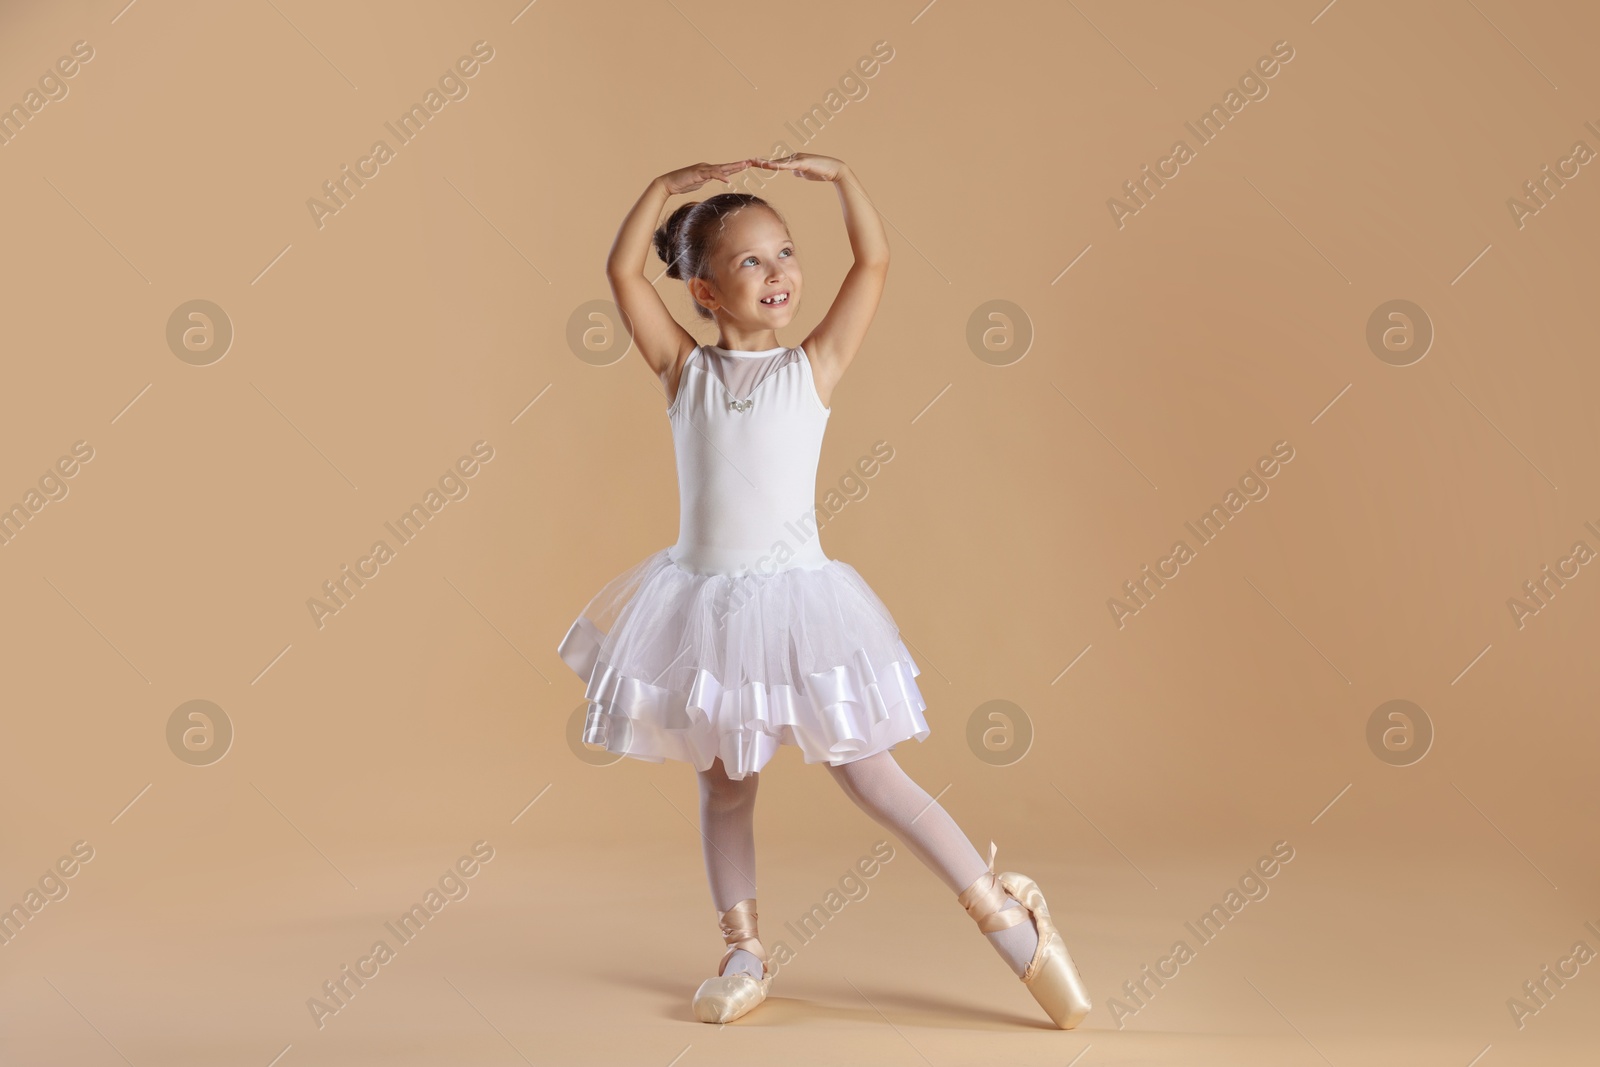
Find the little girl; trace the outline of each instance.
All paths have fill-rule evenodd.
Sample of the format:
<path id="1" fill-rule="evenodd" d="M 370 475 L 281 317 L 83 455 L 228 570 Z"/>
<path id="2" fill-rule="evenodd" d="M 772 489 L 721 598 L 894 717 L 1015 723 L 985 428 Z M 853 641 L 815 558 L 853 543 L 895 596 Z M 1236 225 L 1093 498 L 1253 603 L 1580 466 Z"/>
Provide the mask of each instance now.
<path id="1" fill-rule="evenodd" d="M 826 556 L 818 540 L 814 506 L 818 461 L 834 389 L 855 357 L 878 306 L 890 258 L 884 228 L 854 173 L 838 159 L 804 154 L 689 166 L 653 179 L 623 222 L 606 263 L 608 278 L 635 345 L 665 389 L 680 492 L 679 539 L 613 578 L 584 608 L 558 647 L 559 656 L 588 684 L 584 742 L 655 763 L 674 758 L 698 770 L 705 865 L 727 952 L 692 1000 L 696 1017 L 709 1023 L 735 1020 L 764 1000 L 774 974 L 757 933 L 753 811 L 760 771 L 783 744 L 799 747 L 806 763 L 824 762 L 850 799 L 898 838 L 943 881 L 1058 1027 L 1071 1029 L 1092 1005 L 1035 881 L 1019 873 L 994 874 L 995 845 L 986 863 L 948 813 L 901 769 L 888 749 L 929 735 L 915 664 L 888 609 L 850 564 Z M 679 206 L 659 229 L 653 228 L 667 199 L 753 166 L 837 185 L 854 260 L 828 313 L 797 347 L 783 346 L 776 334 L 794 320 L 803 292 L 801 260 L 784 220 L 768 202 L 753 194 L 726 192 Z M 698 315 L 716 322 L 718 344 L 700 344 L 674 319 L 644 271 L 652 241 L 669 277 L 684 279 Z"/>

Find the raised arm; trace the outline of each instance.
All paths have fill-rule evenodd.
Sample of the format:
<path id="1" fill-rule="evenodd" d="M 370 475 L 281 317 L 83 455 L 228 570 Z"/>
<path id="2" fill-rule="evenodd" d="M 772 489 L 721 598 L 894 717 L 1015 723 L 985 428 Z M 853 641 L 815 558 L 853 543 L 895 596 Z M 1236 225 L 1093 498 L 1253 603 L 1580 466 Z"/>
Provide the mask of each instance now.
<path id="1" fill-rule="evenodd" d="M 748 166 L 748 161 L 722 164 L 698 164 L 665 174 L 653 179 L 623 221 L 606 261 L 606 274 L 616 302 L 629 323 L 634 344 L 657 377 L 667 384 L 678 363 L 694 347 L 695 339 L 675 319 L 644 272 L 653 245 L 652 238 L 663 208 L 670 195 L 693 191 L 712 178 L 724 180 Z"/>
<path id="2" fill-rule="evenodd" d="M 854 260 L 828 312 L 804 341 L 821 393 L 828 397 L 860 348 L 880 302 L 889 264 L 889 246 L 882 222 L 853 171 L 843 162 L 829 157 L 801 153 L 766 161 L 756 160 L 754 165 L 771 169 L 789 169 L 810 180 L 836 183 Z"/>

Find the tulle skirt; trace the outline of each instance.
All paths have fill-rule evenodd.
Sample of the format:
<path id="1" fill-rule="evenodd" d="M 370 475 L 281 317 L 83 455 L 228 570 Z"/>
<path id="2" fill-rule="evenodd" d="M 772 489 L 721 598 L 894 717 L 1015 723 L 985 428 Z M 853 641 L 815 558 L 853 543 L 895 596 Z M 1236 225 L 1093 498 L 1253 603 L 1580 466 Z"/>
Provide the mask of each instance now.
<path id="1" fill-rule="evenodd" d="M 558 647 L 558 654 L 585 683 L 589 706 L 582 739 L 613 752 L 655 762 L 681 760 L 704 772 L 720 756 L 729 778 L 740 779 L 761 769 L 784 743 L 799 747 L 806 763 L 842 764 L 929 735 L 924 700 L 914 680 L 919 672 L 888 609 L 854 568 L 840 560 L 770 573 L 700 574 L 681 568 L 663 548 L 613 578 L 589 601 Z"/>

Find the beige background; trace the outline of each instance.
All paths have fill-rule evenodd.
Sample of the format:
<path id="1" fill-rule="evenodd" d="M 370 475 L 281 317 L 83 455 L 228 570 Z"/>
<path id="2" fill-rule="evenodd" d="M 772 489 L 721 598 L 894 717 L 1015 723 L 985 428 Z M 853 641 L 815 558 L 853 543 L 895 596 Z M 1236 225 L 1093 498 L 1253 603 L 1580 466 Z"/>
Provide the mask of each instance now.
<path id="1" fill-rule="evenodd" d="M 0 17 L 0 103 L 19 102 L 80 39 L 95 53 L 0 151 L 5 237 L 0 503 L 19 502 L 78 440 L 94 455 L 0 552 L 5 655 L 2 902 L 17 902 L 80 840 L 94 853 L 0 953 L 3 1060 L 25 1065 L 674 1063 L 1567 1064 L 1595 1046 L 1600 963 L 1587 965 L 1519 1028 L 1506 1002 L 1581 942 L 1600 951 L 1594 758 L 1600 577 L 1590 563 L 1519 629 L 1506 602 L 1580 541 L 1600 550 L 1593 313 L 1600 178 L 1591 162 L 1519 229 L 1505 203 L 1580 140 L 1600 151 L 1596 12 L 1578 2 L 883 3 L 342 4 L 8 3 Z M 933 735 L 896 753 L 980 845 L 1042 884 L 1098 1003 L 1077 1032 L 1054 1031 L 945 890 L 903 847 L 786 967 L 759 1012 L 721 1029 L 693 1022 L 688 998 L 721 956 L 685 764 L 587 763 L 567 741 L 583 686 L 554 653 L 573 616 L 606 579 L 676 538 L 676 487 L 662 392 L 635 354 L 571 346 L 573 314 L 608 295 L 601 265 L 619 222 L 650 176 L 691 163 L 773 153 L 779 145 L 846 159 L 888 221 L 895 265 L 866 346 L 837 391 L 818 486 L 834 485 L 881 439 L 895 455 L 822 533 L 825 551 L 856 566 L 893 610 L 919 662 Z M 886 835 L 788 749 L 764 773 L 758 820 L 763 934 L 773 942 Z M 319 1030 L 305 1004 L 480 840 L 495 850 L 453 902 Z M 319 630 L 305 604 L 481 440 L 494 454 L 427 528 Z M 1280 40 L 1295 51 L 1255 100 L 1120 229 L 1106 205 Z M 806 254 L 808 294 L 787 344 L 820 319 L 849 261 L 835 190 L 787 179 L 765 185 Z M 321 229 L 306 205 L 479 40 L 494 58 Z M 1295 859 L 1135 1014 L 1123 990 L 1279 840 Z M 1421 762 L 1393 767 L 1367 746 L 1368 717 L 1394 698 L 1416 703 L 1436 734 Z M 1366 345 L 1368 317 L 1396 298 L 1421 306 L 1436 336 L 1420 361 L 1392 367 Z M 167 346 L 168 318 L 196 298 L 218 304 L 235 330 L 224 358 L 196 367 Z M 221 707 L 235 734 L 222 760 L 195 767 L 168 747 L 173 710 L 197 698 Z M 968 746 L 968 719 L 988 700 L 1013 701 L 1035 733 L 1022 759 L 996 767 Z M 1281 440 L 1295 453 L 1212 545 L 1185 530 Z M 1122 629 L 1106 602 L 1182 537 L 1196 556 Z M 788 130 L 880 40 L 894 55 L 807 143 Z M 1020 307 L 1033 340 L 986 363 L 966 338 L 990 300 Z M 693 325 L 682 285 L 662 278 L 662 296 Z"/>

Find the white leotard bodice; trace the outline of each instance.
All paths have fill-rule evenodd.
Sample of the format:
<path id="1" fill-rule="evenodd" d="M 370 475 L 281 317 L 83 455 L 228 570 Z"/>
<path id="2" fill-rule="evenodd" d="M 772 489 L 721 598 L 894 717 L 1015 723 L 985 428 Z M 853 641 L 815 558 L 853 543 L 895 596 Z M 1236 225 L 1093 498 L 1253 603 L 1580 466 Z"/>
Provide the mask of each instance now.
<path id="1" fill-rule="evenodd" d="M 667 409 L 674 440 L 680 500 L 679 540 L 668 552 L 674 562 L 693 573 L 774 573 L 794 567 L 818 567 L 830 561 L 820 543 L 815 514 L 815 487 L 821 446 L 831 409 L 824 407 L 816 389 L 809 357 L 800 347 L 751 352 L 699 345 L 686 359 L 675 396 Z"/>

